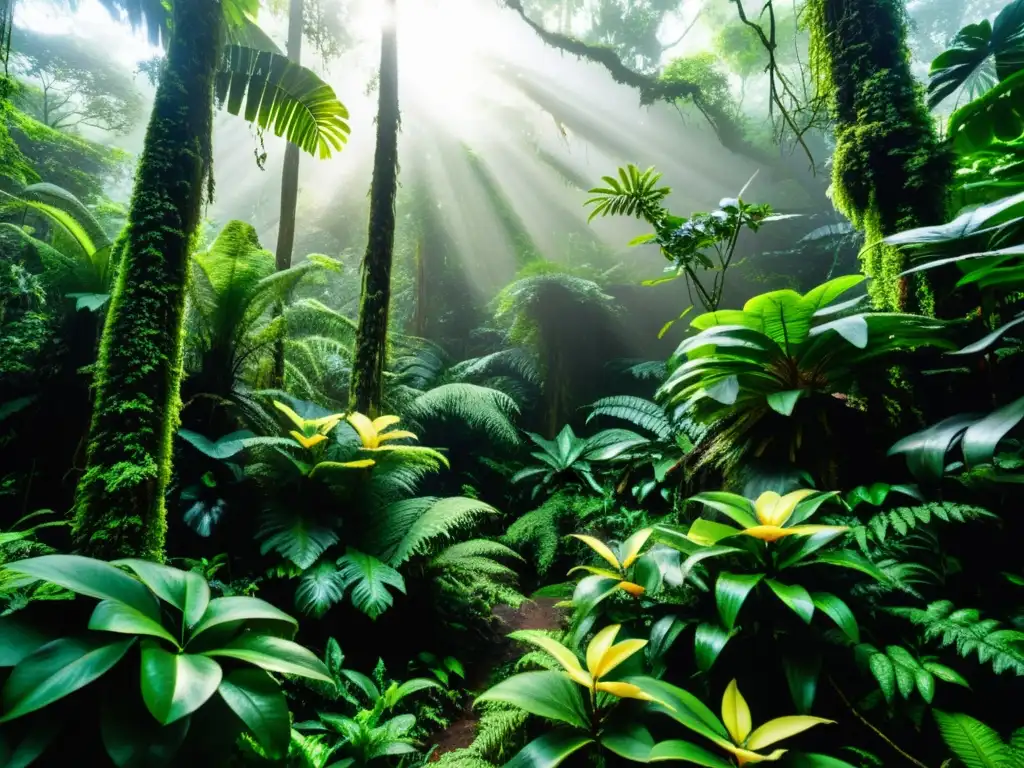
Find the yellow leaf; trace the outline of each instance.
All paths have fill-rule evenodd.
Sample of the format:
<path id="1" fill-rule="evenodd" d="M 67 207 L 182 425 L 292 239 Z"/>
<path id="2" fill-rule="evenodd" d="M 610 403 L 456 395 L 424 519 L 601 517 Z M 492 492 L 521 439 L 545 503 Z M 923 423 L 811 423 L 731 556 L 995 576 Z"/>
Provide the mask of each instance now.
<path id="1" fill-rule="evenodd" d="M 378 443 L 383 441 L 406 438 L 414 439 L 418 439 L 414 433 L 406 430 L 397 430 L 389 432 L 377 436 Z"/>
<path id="2" fill-rule="evenodd" d="M 569 571 L 566 575 L 571 575 L 575 572 L 580 571 L 585 571 L 592 574 L 614 579 L 620 578 L 620 574 L 613 572 L 609 570 L 592 566 L 576 566 Z"/>
<path id="3" fill-rule="evenodd" d="M 761 725 L 751 734 L 746 746 L 751 749 L 760 749 L 771 745 L 807 730 L 819 724 L 831 724 L 835 721 L 817 717 L 796 715 L 777 718 Z"/>
<path id="4" fill-rule="evenodd" d="M 642 596 L 646 591 L 644 587 L 634 583 L 626 581 L 622 581 L 616 586 L 634 597 Z"/>
<path id="5" fill-rule="evenodd" d="M 850 529 L 846 526 L 812 525 L 800 525 L 787 529 L 799 535 L 812 535 L 824 532 L 830 532 L 841 533 Z"/>
<path id="6" fill-rule="evenodd" d="M 595 685 L 596 690 L 606 692 L 620 698 L 628 698 L 649 701 L 657 701 L 654 697 L 644 692 L 637 686 L 633 684 L 621 682 L 599 682 Z"/>
<path id="7" fill-rule="evenodd" d="M 372 423 L 374 428 L 378 433 L 389 427 L 394 425 L 400 422 L 400 417 L 396 415 L 385 415 L 373 419 Z"/>
<path id="8" fill-rule="evenodd" d="M 589 546 L 600 556 L 616 569 L 621 570 L 621 566 L 615 555 L 607 545 L 594 537 L 580 534 L 571 534 L 572 537 L 582 541 Z"/>
<path id="9" fill-rule="evenodd" d="M 363 459 L 359 460 L 356 460 L 344 462 L 339 462 L 340 465 L 349 468 L 367 468 L 375 465 L 376 462 L 372 459 Z"/>
<path id="10" fill-rule="evenodd" d="M 280 411 L 285 414 L 300 431 L 305 429 L 306 422 L 293 410 L 285 404 L 278 401 L 273 401 L 273 405 Z"/>
<path id="11" fill-rule="evenodd" d="M 345 414 L 334 414 L 308 421 L 308 425 L 313 427 L 322 434 L 327 435 L 334 429 L 341 420 L 345 418 Z"/>
<path id="12" fill-rule="evenodd" d="M 593 680 L 589 674 L 584 671 L 576 655 L 569 649 L 551 638 L 543 636 L 531 636 L 523 639 L 546 651 L 559 662 L 574 681 L 588 688 L 592 686 Z"/>
<path id="13" fill-rule="evenodd" d="M 775 541 L 783 537 L 798 534 L 795 528 L 789 529 L 774 525 L 761 525 L 748 528 L 740 532 L 743 535 L 747 535 L 761 540 L 770 542 Z"/>
<path id="14" fill-rule="evenodd" d="M 378 445 L 377 433 L 373 426 L 372 421 L 365 415 L 354 411 L 347 416 L 347 421 L 351 424 L 358 434 L 362 443 L 365 448 L 376 448 Z"/>
<path id="15" fill-rule="evenodd" d="M 653 533 L 653 528 L 645 528 L 635 533 L 626 540 L 623 545 L 621 551 L 623 568 L 628 568 L 638 557 L 641 549 Z"/>
<path id="16" fill-rule="evenodd" d="M 760 495 L 755 502 L 755 511 L 760 522 L 765 525 L 782 526 L 789 519 L 798 503 L 806 497 L 816 492 L 811 489 L 801 489 L 782 496 L 775 492 L 768 491 Z"/>
<path id="17" fill-rule="evenodd" d="M 750 733 L 752 724 L 751 715 L 748 705 L 739 690 L 735 678 L 729 684 L 723 696 L 722 703 L 722 719 L 732 739 L 735 744 L 742 744 Z"/>
<path id="18" fill-rule="evenodd" d="M 631 639 L 617 643 L 606 651 L 601 658 L 598 670 L 590 670 L 596 678 L 604 677 L 618 666 L 647 645 L 647 640 L 637 639 Z"/>
<path id="19" fill-rule="evenodd" d="M 604 628 L 597 633 L 588 645 L 586 653 L 586 663 L 590 674 L 596 678 L 600 677 L 601 662 L 605 655 L 611 647 L 621 627 L 618 623 Z"/>
<path id="20" fill-rule="evenodd" d="M 736 757 L 738 765 L 742 766 L 749 763 L 756 763 L 764 761 L 777 761 L 788 751 L 784 749 L 778 749 L 767 755 L 762 755 L 752 751 L 721 742 L 716 742 L 724 749 L 730 752 Z"/>
<path id="21" fill-rule="evenodd" d="M 296 431 L 292 430 L 289 434 L 299 443 L 305 448 L 308 449 L 328 439 L 324 434 L 318 434 L 308 437 Z"/>

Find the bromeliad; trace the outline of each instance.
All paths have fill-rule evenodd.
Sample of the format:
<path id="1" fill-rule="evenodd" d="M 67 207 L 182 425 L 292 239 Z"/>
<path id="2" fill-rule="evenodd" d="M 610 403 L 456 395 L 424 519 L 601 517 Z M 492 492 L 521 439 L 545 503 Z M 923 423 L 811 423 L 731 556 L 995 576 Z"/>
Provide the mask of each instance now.
<path id="1" fill-rule="evenodd" d="M 291 408 L 285 404 L 274 400 L 273 405 L 286 416 L 298 429 L 289 431 L 289 435 L 304 448 L 309 449 L 327 440 L 327 436 L 346 416 L 342 413 L 333 414 L 315 419 L 305 419 L 301 417 Z"/>
<path id="2" fill-rule="evenodd" d="M 833 497 L 834 493 L 819 493 L 810 489 L 800 489 L 783 496 L 773 491 L 766 491 L 753 501 L 732 493 L 716 492 L 698 494 L 691 499 L 699 501 L 725 514 L 743 528 L 739 529 L 715 523 L 709 526 L 706 521 L 697 521 L 701 526 L 695 523 L 687 537 L 696 544 L 708 546 L 729 535 L 745 535 L 770 543 L 789 536 L 808 536 L 831 533 L 837 536 L 849 529 L 843 526 L 807 525 L 797 524 L 813 515 L 821 504 Z M 800 514 L 794 515 L 801 503 L 813 496 L 800 510 Z"/>
<path id="3" fill-rule="evenodd" d="M 619 580 L 618 588 L 634 596 L 639 596 L 645 593 L 644 587 L 629 580 L 627 573 L 630 566 L 634 564 L 654 530 L 650 528 L 645 528 L 635 533 L 622 543 L 617 554 L 606 544 L 595 537 L 581 534 L 571 534 L 571 536 L 585 543 L 614 568 L 614 571 L 592 566 L 577 566 L 570 570 L 569 574 L 581 570 L 600 576 Z"/>

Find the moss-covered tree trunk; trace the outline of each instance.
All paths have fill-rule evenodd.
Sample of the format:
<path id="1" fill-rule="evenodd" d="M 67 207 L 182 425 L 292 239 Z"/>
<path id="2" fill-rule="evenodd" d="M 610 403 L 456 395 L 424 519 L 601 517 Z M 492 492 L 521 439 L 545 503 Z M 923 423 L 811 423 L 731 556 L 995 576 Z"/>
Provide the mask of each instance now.
<path id="1" fill-rule="evenodd" d="M 178 418 L 186 276 L 191 242 L 198 225 L 210 171 L 214 76 L 221 48 L 222 4 L 208 0 L 174 0 L 172 33 L 139 163 L 124 240 L 124 250 L 96 365 L 96 399 L 89 435 L 86 471 L 78 486 L 74 526 L 75 546 L 84 554 L 105 559 L 125 556 L 162 559 L 166 529 L 164 494 L 170 471 L 171 440 Z"/>
<path id="2" fill-rule="evenodd" d="M 387 22 L 382 30 L 376 146 L 370 196 L 368 241 L 362 264 L 362 286 L 356 343 L 351 376 L 350 408 L 364 413 L 376 415 L 380 404 L 386 355 L 395 225 L 395 202 L 397 187 L 397 142 L 399 123 L 396 16 L 395 0 L 386 0 Z"/>
<path id="3" fill-rule="evenodd" d="M 932 118 L 925 106 L 921 88 L 912 75 L 906 39 L 905 0 L 807 0 L 806 20 L 811 34 L 812 64 L 820 93 L 828 97 L 835 122 L 836 148 L 833 163 L 833 198 L 837 207 L 865 234 L 867 247 L 863 259 L 864 271 L 873 278 L 872 295 L 878 307 L 891 310 L 934 311 L 934 303 L 927 285 L 898 277 L 904 266 L 901 253 L 880 243 L 881 239 L 904 229 L 939 223 L 945 219 L 948 188 L 952 172 L 952 160 L 937 138 Z"/>
<path id="4" fill-rule="evenodd" d="M 285 149 L 282 173 L 279 228 L 275 255 L 277 271 L 290 269 L 292 262 L 296 222 L 300 151 L 298 145 L 288 142 Z M 290 4 L 287 46 L 286 52 L 289 59 L 297 64 L 301 64 L 301 54 L 303 23 L 303 0 L 291 0 Z M 285 355 L 284 339 L 282 338 L 275 343 L 272 388 L 282 388 L 284 379 Z M 282 311 L 280 307 L 276 311 Z"/>

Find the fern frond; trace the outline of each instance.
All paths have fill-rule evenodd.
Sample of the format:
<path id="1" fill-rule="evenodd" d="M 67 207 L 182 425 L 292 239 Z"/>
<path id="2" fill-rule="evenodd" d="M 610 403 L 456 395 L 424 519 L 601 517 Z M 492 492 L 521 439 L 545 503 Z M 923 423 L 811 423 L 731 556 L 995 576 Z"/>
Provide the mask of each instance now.
<path id="1" fill-rule="evenodd" d="M 667 376 L 667 366 L 665 361 L 661 360 L 639 362 L 626 368 L 625 373 L 641 381 L 651 381 L 662 382 Z"/>
<path id="2" fill-rule="evenodd" d="M 672 428 L 663 408 L 658 404 L 640 397 L 630 396 L 613 396 L 600 399 L 589 406 L 591 412 L 586 419 L 588 424 L 594 417 L 605 416 L 624 420 L 653 433 L 660 439 L 666 439 L 671 436 Z"/>
<path id="3" fill-rule="evenodd" d="M 482 515 L 497 514 L 497 510 L 482 501 L 461 497 L 422 497 L 398 501 L 388 506 L 374 522 L 374 527 L 368 539 L 373 543 L 373 551 L 380 553 L 381 559 L 392 566 L 398 566 L 418 554 L 424 554 L 440 539 L 450 539 L 455 532 L 471 527 Z"/>
<path id="4" fill-rule="evenodd" d="M 545 575 L 553 564 L 556 556 L 560 537 L 559 524 L 562 512 L 555 497 L 550 497 L 542 506 L 519 517 L 507 530 L 503 540 L 507 544 L 524 548 L 531 552 L 533 561 L 539 575 Z"/>
<path id="5" fill-rule="evenodd" d="M 954 646 L 959 654 L 964 657 L 976 655 L 981 664 L 990 664 L 994 672 L 998 674 L 1008 670 L 1019 676 L 1024 676 L 1024 632 L 1012 629 L 1002 629 L 999 621 L 992 619 L 982 619 L 977 609 L 965 609 L 955 610 L 952 602 L 943 600 L 931 603 L 926 609 L 908 608 L 888 608 L 889 612 L 907 619 L 913 623 L 924 628 L 925 640 L 938 640 L 942 647 Z"/>
<path id="6" fill-rule="evenodd" d="M 271 510 L 264 514 L 255 537 L 261 541 L 261 555 L 273 551 L 290 561 L 300 568 L 305 569 L 311 567 L 328 548 L 339 540 L 336 532 L 318 522 L 289 510 Z"/>
<path id="7" fill-rule="evenodd" d="M 519 409 L 514 400 L 503 392 L 474 384 L 464 383 L 449 383 L 430 390 L 414 399 L 409 415 L 418 420 L 433 418 L 454 418 L 473 428 L 481 430 L 494 441 L 515 445 L 519 443 L 518 433 L 511 419 L 519 414 Z"/>
<path id="8" fill-rule="evenodd" d="M 895 531 L 899 536 L 904 536 L 917 526 L 930 524 L 935 520 L 950 523 L 963 523 L 980 519 L 999 519 L 996 515 L 981 507 L 949 502 L 930 502 L 930 503 L 907 507 L 900 507 L 882 512 L 869 519 L 863 526 L 879 543 L 884 543 L 890 531 Z M 859 535 L 855 529 L 854 534 Z"/>
<path id="9" fill-rule="evenodd" d="M 453 366 L 450 371 L 451 377 L 457 380 L 467 381 L 493 375 L 497 372 L 506 371 L 513 374 L 534 385 L 540 385 L 542 381 L 542 376 L 536 362 L 535 358 L 521 349 L 508 349 L 492 353 L 488 355 L 463 361 Z"/>
<path id="10" fill-rule="evenodd" d="M 967 715 L 960 713 L 949 714 L 935 709 L 933 714 L 940 733 L 947 746 L 967 768 L 1014 768 L 1020 766 L 1010 747 L 1004 743 L 996 731 L 985 724 Z"/>
<path id="11" fill-rule="evenodd" d="M 441 563 L 458 560 L 464 558 L 485 558 L 506 557 L 510 559 L 522 561 L 523 559 L 519 554 L 510 548 L 498 542 L 486 539 L 474 539 L 468 541 L 457 543 L 446 548 L 433 558 L 435 563 Z"/>
<path id="12" fill-rule="evenodd" d="M 529 671 L 538 669 L 555 670 L 557 671 L 562 669 L 561 665 L 549 654 L 543 651 L 537 650 L 528 652 L 519 658 L 514 665 L 514 670 L 516 673 L 525 671 Z"/>

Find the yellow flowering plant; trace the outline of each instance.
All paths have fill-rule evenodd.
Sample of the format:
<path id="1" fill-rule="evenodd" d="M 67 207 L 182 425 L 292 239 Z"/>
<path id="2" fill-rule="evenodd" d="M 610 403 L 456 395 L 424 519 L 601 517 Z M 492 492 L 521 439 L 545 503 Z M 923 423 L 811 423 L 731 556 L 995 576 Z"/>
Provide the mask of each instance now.
<path id="1" fill-rule="evenodd" d="M 754 500 L 728 492 L 704 492 L 691 498 L 728 519 L 729 524 L 701 516 L 686 529 L 665 525 L 655 526 L 654 539 L 681 551 L 684 558 L 680 566 L 682 578 L 697 579 L 714 593 L 716 618 L 700 623 L 696 630 L 695 647 L 697 666 L 702 671 L 709 670 L 731 639 L 743 629 L 741 610 L 755 591 L 779 602 L 800 620 L 797 625 L 810 625 L 816 613 L 824 614 L 853 642 L 859 642 L 859 626 L 850 608 L 842 598 L 826 591 L 812 591 L 792 579 L 798 574 L 813 575 L 804 566 L 827 566 L 856 570 L 884 583 L 886 576 L 858 551 L 841 546 L 846 526 L 809 524 L 819 509 L 837 495 L 803 488 L 783 495 L 768 490 Z M 783 649 L 780 657 L 792 679 L 798 668 L 815 677 L 814 665 L 802 665 Z M 801 686 L 796 684 L 791 689 L 799 706 L 805 710 L 811 702 L 796 695 Z"/>

